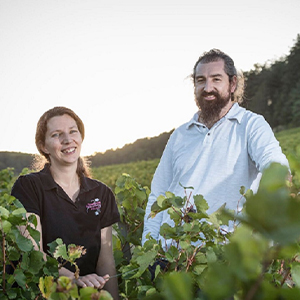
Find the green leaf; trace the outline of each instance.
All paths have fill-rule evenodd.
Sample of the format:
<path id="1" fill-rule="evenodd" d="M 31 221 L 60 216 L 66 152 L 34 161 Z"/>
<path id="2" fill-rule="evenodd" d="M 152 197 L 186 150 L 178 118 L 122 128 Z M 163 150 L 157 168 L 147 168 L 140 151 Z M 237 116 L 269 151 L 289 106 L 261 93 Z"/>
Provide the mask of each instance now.
<path id="1" fill-rule="evenodd" d="M 264 169 L 263 175 L 261 179 L 259 187 L 258 192 L 261 190 L 266 190 L 270 192 L 274 192 L 274 191 L 278 192 L 278 190 L 282 188 L 286 189 L 286 182 L 288 175 L 288 168 L 278 163 L 272 163 L 265 171 Z"/>
<path id="2" fill-rule="evenodd" d="M 40 240 L 40 233 L 39 231 L 35 229 L 30 226 L 27 226 L 27 229 L 30 234 L 30 236 L 34 239 L 37 244 L 39 244 Z"/>
<path id="3" fill-rule="evenodd" d="M 47 244 L 49 248 L 49 252 L 52 254 L 55 252 L 56 248 L 58 245 L 62 245 L 63 243 L 63 242 L 61 238 L 57 238 L 56 240 L 52 242 Z"/>
<path id="4" fill-rule="evenodd" d="M 133 278 L 140 277 L 145 271 L 153 262 L 158 252 L 156 249 L 151 249 L 153 250 L 147 251 L 147 255 L 143 255 L 136 258 L 136 261 L 139 266 L 139 269 L 133 277 Z"/>
<path id="5" fill-rule="evenodd" d="M 206 201 L 202 195 L 196 195 L 192 198 L 194 198 L 194 202 L 197 209 L 198 214 L 199 213 L 203 213 L 203 212 L 205 213 L 209 208 L 207 201 Z"/>
<path id="6" fill-rule="evenodd" d="M 39 280 L 39 288 L 44 298 L 48 299 L 52 292 L 53 293 L 56 289 L 57 284 L 54 281 L 53 276 L 47 276 L 44 278 L 41 277 Z"/>
<path id="7" fill-rule="evenodd" d="M 18 229 L 14 228 L 13 230 L 12 228 L 13 234 L 14 232 L 16 242 L 18 246 L 21 251 L 28 252 L 33 249 L 33 245 L 31 240 L 25 237 L 20 233 Z"/>
<path id="8" fill-rule="evenodd" d="M 18 215 L 25 215 L 26 213 L 26 212 L 25 208 L 19 208 L 14 210 L 13 209 L 12 214 L 17 216 Z"/>
<path id="9" fill-rule="evenodd" d="M 37 223 L 37 218 L 35 214 L 30 214 L 28 217 L 28 221 L 34 225 L 36 229 Z"/>
<path id="10" fill-rule="evenodd" d="M 89 300 L 93 298 L 91 298 L 92 294 L 93 294 L 97 292 L 97 290 L 91 287 L 88 287 L 80 289 L 80 299 L 83 300 Z"/>
<path id="11" fill-rule="evenodd" d="M 166 253 L 165 254 L 165 258 L 166 258 L 168 262 L 174 262 L 178 257 L 179 253 L 178 249 L 174 246 L 170 246 L 170 247 Z M 158 263 L 157 268 L 159 265 Z"/>
<path id="12" fill-rule="evenodd" d="M 262 182 L 257 193 L 251 197 L 246 201 L 245 208 L 246 217 L 248 224 L 263 234 L 268 238 L 273 240 L 277 243 L 284 245 L 294 242 L 300 235 L 300 220 L 298 212 L 300 211 L 300 202 L 295 198 L 289 197 L 289 191 L 286 185 L 287 171 L 286 167 L 277 164 L 273 164 L 263 173 Z"/>
<path id="13" fill-rule="evenodd" d="M 9 212 L 5 207 L 1 206 L 0 207 L 0 218 L 3 219 L 7 219 L 9 216 Z"/>
<path id="14" fill-rule="evenodd" d="M 298 262 L 297 264 L 293 264 L 291 270 L 291 272 L 292 278 L 295 284 L 299 289 L 300 285 L 300 265 Z"/>
<path id="15" fill-rule="evenodd" d="M 3 232 L 7 234 L 8 233 L 10 232 L 12 225 L 9 221 L 5 220 L 4 219 L 1 223 L 0 221 L 0 230 L 2 226 L 2 228 Z"/>
<path id="16" fill-rule="evenodd" d="M 19 260 L 20 256 L 20 251 L 16 250 L 18 249 L 12 248 L 10 248 L 8 254 L 9 260 L 14 261 L 15 261 Z"/>
<path id="17" fill-rule="evenodd" d="M 55 250 L 53 254 L 53 257 L 57 259 L 57 258 L 61 258 L 67 260 L 68 260 L 68 258 L 67 249 L 65 244 L 61 244 L 63 245 L 58 245 Z"/>
<path id="18" fill-rule="evenodd" d="M 157 196 L 157 201 L 156 199 L 157 205 L 161 208 L 165 207 L 164 206 L 167 202 L 167 198 L 165 196 L 161 195 L 158 197 Z"/>
<path id="19" fill-rule="evenodd" d="M 170 203 L 177 208 L 182 208 L 184 206 L 185 202 L 183 198 L 179 197 L 173 197 L 170 199 Z"/>
<path id="20" fill-rule="evenodd" d="M 18 284 L 20 286 L 24 289 L 26 289 L 26 276 L 25 276 L 23 271 L 20 269 L 16 269 L 14 272 L 14 276 L 15 280 Z"/>
<path id="21" fill-rule="evenodd" d="M 29 260 L 29 266 L 28 271 L 33 274 L 37 274 L 43 267 L 45 263 L 43 259 L 43 255 L 41 252 L 37 251 L 33 251 L 30 253 Z"/>
<path id="22" fill-rule="evenodd" d="M 165 295 L 166 299 L 179 300 L 193 300 L 192 287 L 192 278 L 190 274 L 189 273 L 181 272 L 173 272 L 168 274 L 164 277 L 164 279 L 162 293 Z"/>
<path id="23" fill-rule="evenodd" d="M 181 240 L 179 242 L 180 246 L 183 250 L 188 249 L 191 247 L 191 243 L 189 241 L 185 241 Z"/>
<path id="24" fill-rule="evenodd" d="M 180 223 L 182 217 L 182 213 L 180 209 L 175 207 L 171 207 L 170 209 L 169 207 L 168 213 L 173 221 L 174 221 L 176 226 L 177 225 Z"/>
<path id="25" fill-rule="evenodd" d="M 217 261 L 217 257 L 212 247 L 208 247 L 206 254 L 207 262 L 209 263 Z"/>

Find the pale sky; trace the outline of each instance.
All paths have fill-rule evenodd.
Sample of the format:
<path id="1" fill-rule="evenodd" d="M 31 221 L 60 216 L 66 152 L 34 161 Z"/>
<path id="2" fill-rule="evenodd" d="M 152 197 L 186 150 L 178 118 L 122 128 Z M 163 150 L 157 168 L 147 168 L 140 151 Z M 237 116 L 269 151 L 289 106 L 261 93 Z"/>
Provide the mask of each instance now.
<path id="1" fill-rule="evenodd" d="M 244 71 L 250 71 L 255 63 L 263 64 L 269 60 L 277 59 L 288 54 L 300 30 L 300 0 L 217 0 L 213 1 L 193 0 L 81 0 L 0 0 L 0 124 L 1 128 L 0 151 L 13 151 L 29 153 L 37 153 L 34 142 L 36 122 L 45 111 L 55 106 L 66 106 L 74 110 L 82 119 L 86 128 L 86 137 L 81 151 L 84 156 L 114 148 L 119 148 L 140 138 L 156 136 L 189 121 L 197 109 L 194 100 L 192 83 L 187 78 L 199 56 L 212 48 L 218 48 L 227 53 L 234 59 L 236 66 Z"/>

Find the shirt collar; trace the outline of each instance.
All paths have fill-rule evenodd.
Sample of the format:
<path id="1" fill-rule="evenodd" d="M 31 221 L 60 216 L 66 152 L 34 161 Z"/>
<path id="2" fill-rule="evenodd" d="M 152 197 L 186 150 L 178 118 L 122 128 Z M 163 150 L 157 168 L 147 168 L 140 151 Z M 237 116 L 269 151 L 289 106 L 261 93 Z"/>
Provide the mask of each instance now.
<path id="1" fill-rule="evenodd" d="M 225 118 L 229 119 L 230 120 L 237 120 L 239 124 L 240 123 L 241 123 L 245 110 L 244 108 L 240 107 L 238 103 L 234 103 L 233 105 L 225 116 Z M 196 112 L 193 117 L 187 124 L 186 129 L 188 129 L 193 125 L 199 125 L 200 123 L 198 122 L 199 116 L 200 111 Z"/>
<path id="2" fill-rule="evenodd" d="M 41 172 L 41 180 L 45 189 L 45 190 L 49 190 L 54 189 L 58 187 L 57 183 L 55 182 L 52 176 L 50 169 L 50 165 L 47 164 Z M 81 191 L 88 191 L 93 189 L 98 186 L 96 182 L 97 181 L 92 180 L 89 178 L 83 175 L 81 175 L 80 178 L 81 187 Z"/>

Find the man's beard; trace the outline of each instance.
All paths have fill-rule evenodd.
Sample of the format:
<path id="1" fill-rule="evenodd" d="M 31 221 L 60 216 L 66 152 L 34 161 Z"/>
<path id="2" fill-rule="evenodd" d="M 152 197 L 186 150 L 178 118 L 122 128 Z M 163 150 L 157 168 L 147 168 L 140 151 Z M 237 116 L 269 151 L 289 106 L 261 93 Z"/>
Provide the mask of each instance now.
<path id="1" fill-rule="evenodd" d="M 222 96 L 218 93 L 213 91 L 209 93 L 208 93 L 204 91 L 199 95 L 195 95 L 195 100 L 198 107 L 201 111 L 201 119 L 202 119 L 204 123 L 208 123 L 213 122 L 219 120 L 222 109 L 227 105 L 231 98 L 230 92 L 228 90 L 228 94 L 226 96 Z M 204 99 L 204 97 L 208 96 L 210 95 L 214 95 L 216 99 L 209 101 Z"/>

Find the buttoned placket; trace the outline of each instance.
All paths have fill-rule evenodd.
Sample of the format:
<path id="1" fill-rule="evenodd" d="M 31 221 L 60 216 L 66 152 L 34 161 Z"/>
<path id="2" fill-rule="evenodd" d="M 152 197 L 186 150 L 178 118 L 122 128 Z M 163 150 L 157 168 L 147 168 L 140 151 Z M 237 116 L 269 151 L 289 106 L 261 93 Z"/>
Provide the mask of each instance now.
<path id="1" fill-rule="evenodd" d="M 62 198 L 66 201 L 73 205 L 76 209 L 78 209 L 78 205 L 77 203 L 79 202 L 75 201 L 75 202 L 71 200 L 64 190 L 58 185 L 57 184 L 56 191 L 57 195 L 61 198 Z"/>
<path id="2" fill-rule="evenodd" d="M 225 121 L 226 117 L 225 116 L 218 121 L 209 129 L 203 124 L 198 122 L 195 122 L 196 127 L 200 133 L 205 134 L 205 136 L 203 142 L 204 144 L 211 143 L 212 141 L 212 137 L 214 133 L 215 130 Z"/>

